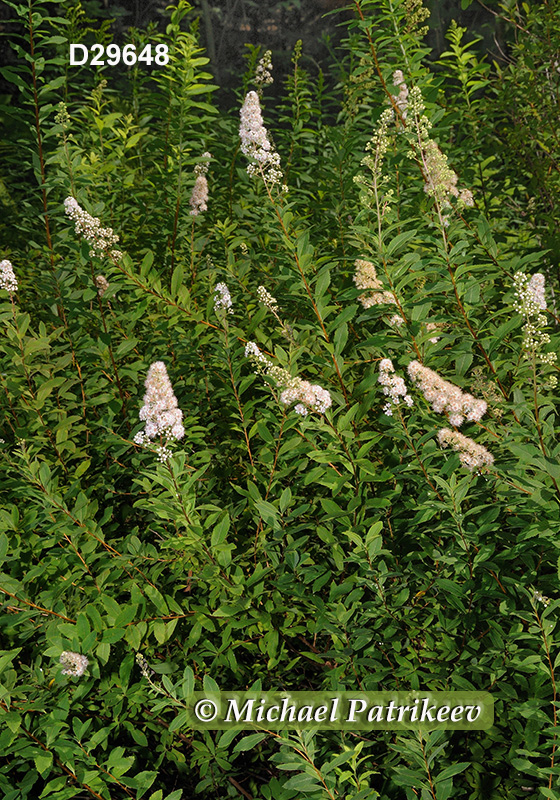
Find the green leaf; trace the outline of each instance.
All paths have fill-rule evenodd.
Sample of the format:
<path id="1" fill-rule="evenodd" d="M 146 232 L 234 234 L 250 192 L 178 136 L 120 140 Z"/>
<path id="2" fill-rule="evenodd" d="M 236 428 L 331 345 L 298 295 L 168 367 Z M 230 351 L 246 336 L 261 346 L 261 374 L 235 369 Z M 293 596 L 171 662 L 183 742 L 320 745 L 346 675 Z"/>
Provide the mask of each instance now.
<path id="1" fill-rule="evenodd" d="M 315 777 L 302 772 L 301 774 L 294 776 L 286 781 L 283 785 L 283 789 L 289 789 L 293 791 L 298 791 L 307 792 L 318 791 L 321 789 L 321 785 L 317 781 Z"/>
<path id="2" fill-rule="evenodd" d="M 22 648 L 18 648 L 10 651 L 0 651 L 0 675 L 18 654 Z"/>
<path id="3" fill-rule="evenodd" d="M 233 753 L 245 751 L 252 749 L 259 743 L 266 738 L 267 734 L 263 733 L 256 733 L 244 737 L 234 746 Z"/>
<path id="4" fill-rule="evenodd" d="M 206 674 L 203 679 L 203 688 L 205 692 L 214 693 L 219 693 L 220 690 L 215 680 L 210 676 Z"/>
<path id="5" fill-rule="evenodd" d="M 34 762 L 38 773 L 43 777 L 50 772 L 53 762 L 53 756 L 52 752 L 44 752 L 39 754 L 34 757 Z"/>
<path id="6" fill-rule="evenodd" d="M 179 288 L 182 285 L 184 277 L 184 273 L 182 267 L 179 265 L 174 269 L 171 281 L 171 294 L 174 298 L 177 296 Z"/>
<path id="7" fill-rule="evenodd" d="M 230 519 L 227 513 L 222 518 L 220 522 L 215 526 L 212 533 L 211 542 L 212 546 L 216 546 L 221 544 L 226 538 L 230 525 Z"/>
<path id="8" fill-rule="evenodd" d="M 462 772 L 470 766 L 471 766 L 470 762 L 459 762 L 455 764 L 445 768 L 438 774 L 435 778 L 436 783 L 443 781 Z"/>

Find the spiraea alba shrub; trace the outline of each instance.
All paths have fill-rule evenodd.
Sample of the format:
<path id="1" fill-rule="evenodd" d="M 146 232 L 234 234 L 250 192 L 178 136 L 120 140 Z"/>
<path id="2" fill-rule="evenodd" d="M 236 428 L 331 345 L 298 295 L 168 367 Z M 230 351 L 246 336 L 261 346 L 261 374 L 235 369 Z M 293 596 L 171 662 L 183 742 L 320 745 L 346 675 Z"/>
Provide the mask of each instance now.
<path id="1" fill-rule="evenodd" d="M 323 73 L 298 42 L 280 92 L 272 53 L 252 46 L 232 109 L 218 106 L 207 56 L 198 44 L 195 14 L 184 0 L 167 10 L 164 26 L 126 32 L 137 48 L 166 44 L 171 55 L 166 66 L 68 67 L 69 42 L 109 41 L 110 23 L 93 25 L 80 5 L 32 0 L 26 6 L 10 2 L 11 66 L 1 73 L 12 89 L 3 101 L 0 239 L 1 390 L 0 621 L 0 791 L 7 800 L 234 798 L 334 800 L 498 800 L 560 796 L 557 701 L 560 517 L 560 446 L 557 435 L 558 267 L 553 209 L 559 145 L 550 124 L 558 118 L 558 0 L 499 13 L 511 45 L 505 63 L 484 58 L 474 35 L 454 24 L 438 64 L 424 43 L 428 13 L 418 0 L 355 0 L 342 46 Z M 486 691 L 494 700 L 494 725 L 487 730 L 203 731 L 191 728 L 185 711 L 191 692 L 247 689 L 291 691 Z M 506 116 L 510 96 L 518 113 Z"/>

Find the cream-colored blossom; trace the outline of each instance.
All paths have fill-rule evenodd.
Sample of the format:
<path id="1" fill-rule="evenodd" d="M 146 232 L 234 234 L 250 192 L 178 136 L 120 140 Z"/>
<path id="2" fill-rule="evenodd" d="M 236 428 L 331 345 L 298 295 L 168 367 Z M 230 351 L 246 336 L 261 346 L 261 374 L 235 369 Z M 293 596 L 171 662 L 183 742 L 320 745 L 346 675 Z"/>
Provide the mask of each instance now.
<path id="1" fill-rule="evenodd" d="M 276 312 L 278 311 L 278 304 L 276 299 L 268 292 L 264 286 L 260 285 L 257 289 L 257 295 L 260 302 L 267 308 L 271 311 Z"/>
<path id="2" fill-rule="evenodd" d="M 424 176 L 424 190 L 430 197 L 434 197 L 441 209 L 449 209 L 451 205 L 450 198 L 455 197 L 460 205 L 473 205 L 474 201 L 471 190 L 463 189 L 460 194 L 457 184 L 459 176 L 449 167 L 447 157 L 434 140 L 430 138 L 431 122 L 424 113 L 425 107 L 421 91 L 418 86 L 414 86 L 409 92 L 406 125 L 406 132 L 407 138 L 413 150 L 421 160 Z M 449 223 L 449 218 L 445 215 L 441 220 L 446 227 Z"/>
<path id="3" fill-rule="evenodd" d="M 214 306 L 214 311 L 218 314 L 223 310 L 227 313 L 233 313 L 233 306 L 231 296 L 228 288 L 226 284 L 222 282 L 215 285 Z"/>
<path id="4" fill-rule="evenodd" d="M 373 263 L 364 259 L 356 259 L 354 263 L 355 267 L 355 272 L 353 280 L 357 288 L 361 290 L 378 290 L 383 286 L 377 277 L 376 269 Z"/>
<path id="5" fill-rule="evenodd" d="M 197 175 L 190 198 L 189 203 L 191 207 L 190 215 L 194 217 L 207 210 L 208 192 L 208 183 L 205 175 Z"/>
<path id="6" fill-rule="evenodd" d="M 106 278 L 102 275 L 96 275 L 94 281 L 96 286 L 98 290 L 99 297 L 103 297 L 103 296 L 109 287 L 109 283 Z"/>
<path id="7" fill-rule="evenodd" d="M 365 309 L 369 308 L 376 305 L 393 304 L 397 304 L 394 295 L 389 291 L 383 291 L 382 282 L 377 278 L 376 269 L 373 263 L 364 259 L 356 259 L 354 263 L 355 269 L 353 280 L 357 288 L 366 292 L 357 298 Z"/>
<path id="8" fill-rule="evenodd" d="M 477 444 L 471 439 L 458 432 L 445 428 L 439 431 L 437 436 L 441 447 L 451 446 L 453 450 L 457 452 L 461 463 L 468 469 L 472 471 L 492 464 L 494 459 L 487 449 L 482 446 Z"/>
<path id="9" fill-rule="evenodd" d="M 257 87 L 259 95 L 264 87 L 273 83 L 272 68 L 272 53 L 270 50 L 266 50 L 264 54 L 259 61 L 256 68 L 254 80 L 254 83 Z"/>
<path id="10" fill-rule="evenodd" d="M 444 155 L 435 141 L 429 139 L 423 145 L 425 172 L 425 180 L 424 191 L 429 195 L 434 197 L 440 201 L 444 207 L 449 204 L 449 196 L 458 197 L 459 193 L 457 186 L 458 178 L 457 174 L 449 168 L 447 156 Z"/>
<path id="11" fill-rule="evenodd" d="M 477 399 L 467 393 L 463 393 L 460 388 L 442 378 L 435 372 L 416 361 L 411 361 L 407 368 L 410 378 L 421 391 L 436 413 L 448 415 L 449 422 L 457 428 L 464 422 L 465 418 L 469 421 L 479 421 L 487 410 L 487 403 L 483 400 Z"/>
<path id="12" fill-rule="evenodd" d="M 474 200 L 473 195 L 471 190 L 467 189 L 462 189 L 459 194 L 458 199 L 458 203 L 463 206 L 474 207 Z"/>
<path id="13" fill-rule="evenodd" d="M 247 169 L 248 174 L 255 175 L 261 173 L 268 185 L 280 184 L 283 176 L 280 166 L 280 158 L 270 143 L 267 131 L 264 126 L 258 94 L 254 91 L 249 91 L 246 96 L 240 112 L 240 127 L 239 131 L 241 142 L 240 148 L 244 155 L 252 160 Z"/>
<path id="14" fill-rule="evenodd" d="M 139 415 L 140 420 L 145 421 L 145 430 L 135 436 L 134 441 L 138 444 L 144 444 L 146 440 L 152 440 L 159 435 L 168 440 L 178 440 L 184 437 L 184 428 L 182 423 L 183 415 L 173 391 L 164 362 L 157 361 L 150 366 L 145 383 L 146 391 L 143 400 L 144 404 L 141 409 Z"/>
<path id="15" fill-rule="evenodd" d="M 523 347 L 527 354 L 538 353 L 544 346 L 550 342 L 550 335 L 543 330 L 547 323 L 546 315 L 542 313 L 546 308 L 545 286 L 543 273 L 537 273 L 530 277 L 520 271 L 514 274 L 514 290 L 515 294 L 514 307 L 524 318 L 525 322 L 523 326 Z M 552 365 L 556 359 L 556 353 L 545 353 L 539 355 L 539 360 L 545 365 Z"/>
<path id="16" fill-rule="evenodd" d="M 18 289 L 18 282 L 14 272 L 13 267 L 10 261 L 5 259 L 0 262 L 0 289 L 6 289 L 10 294 L 14 294 Z"/>
<path id="17" fill-rule="evenodd" d="M 195 178 L 195 182 L 191 194 L 189 202 L 191 208 L 190 215 L 194 217 L 207 210 L 208 196 L 208 184 L 206 176 L 209 166 L 209 162 L 212 157 L 209 152 L 205 152 L 201 155 L 203 160 L 196 164 L 194 168 Z"/>
<path id="18" fill-rule="evenodd" d="M 103 228 L 99 219 L 91 215 L 83 209 L 73 197 L 67 197 L 64 203 L 66 213 L 72 220 L 75 224 L 75 230 L 78 235 L 82 236 L 91 247 L 90 256 L 100 256 L 109 255 L 117 261 L 122 255 L 120 251 L 111 249 L 119 241 L 119 237 L 115 234 L 111 228 Z"/>
<path id="19" fill-rule="evenodd" d="M 304 380 L 297 376 L 293 376 L 286 370 L 273 364 L 271 360 L 262 354 L 255 342 L 248 342 L 245 349 L 245 356 L 250 359 L 257 373 L 271 378 L 281 390 L 280 401 L 285 406 L 294 406 L 294 411 L 302 416 L 306 416 L 310 410 L 319 413 L 325 413 L 332 404 L 332 399 L 329 392 L 320 386 Z"/>
<path id="20" fill-rule="evenodd" d="M 402 397 L 404 403 L 408 406 L 413 405 L 413 399 L 408 393 L 404 379 L 396 375 L 392 361 L 387 358 L 381 360 L 379 367 L 379 375 L 378 382 L 382 385 L 384 394 L 388 397 L 388 401 L 383 409 L 385 414 L 392 416 L 394 406 L 400 405 L 400 398 Z"/>
<path id="21" fill-rule="evenodd" d="M 409 91 L 402 71 L 397 69 L 393 74 L 393 84 L 399 88 L 399 95 L 392 95 L 393 101 L 400 111 L 403 119 L 406 119 L 407 113 Z"/>
<path id="22" fill-rule="evenodd" d="M 60 657 L 60 663 L 63 665 L 62 674 L 75 676 L 79 677 L 84 674 L 89 662 L 87 657 L 72 651 L 63 651 Z"/>

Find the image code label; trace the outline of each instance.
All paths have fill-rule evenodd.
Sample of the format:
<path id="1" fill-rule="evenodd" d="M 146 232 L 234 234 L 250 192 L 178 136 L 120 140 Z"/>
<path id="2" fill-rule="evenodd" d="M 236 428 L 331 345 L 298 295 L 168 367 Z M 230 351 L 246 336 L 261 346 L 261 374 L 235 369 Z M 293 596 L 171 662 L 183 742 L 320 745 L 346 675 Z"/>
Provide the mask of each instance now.
<path id="1" fill-rule="evenodd" d="M 89 47 L 81 43 L 71 43 L 69 54 L 69 62 L 71 66 L 82 66 L 87 64 L 91 66 L 116 66 L 120 64 L 127 66 L 141 65 L 150 66 L 166 66 L 169 62 L 169 56 L 168 45 L 161 43 L 154 46 L 146 44 L 138 55 L 135 44 L 127 44 L 123 47 L 113 43 L 106 46 L 95 44 Z"/>

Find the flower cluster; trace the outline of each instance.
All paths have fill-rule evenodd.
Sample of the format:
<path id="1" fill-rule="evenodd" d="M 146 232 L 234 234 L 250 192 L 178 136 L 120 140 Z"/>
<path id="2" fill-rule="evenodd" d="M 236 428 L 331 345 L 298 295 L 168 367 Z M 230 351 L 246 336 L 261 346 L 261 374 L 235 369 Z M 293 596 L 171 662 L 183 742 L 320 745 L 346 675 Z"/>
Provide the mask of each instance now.
<path id="1" fill-rule="evenodd" d="M 0 262 L 0 288 L 6 290 L 11 294 L 15 293 L 18 289 L 18 283 L 11 262 L 6 259 Z"/>
<path id="2" fill-rule="evenodd" d="M 458 199 L 458 205 L 463 206 L 474 207 L 474 200 L 473 195 L 471 190 L 467 189 L 462 189 L 459 194 Z"/>
<path id="3" fill-rule="evenodd" d="M 359 299 L 365 309 L 369 308 L 376 305 L 393 304 L 397 304 L 393 294 L 389 291 L 383 291 L 381 292 L 375 292 L 369 295 L 363 295 L 359 297 Z"/>
<path id="4" fill-rule="evenodd" d="M 406 126 L 407 137 L 414 151 L 420 158 L 422 162 L 424 175 L 424 190 L 429 196 L 434 197 L 442 209 L 449 209 L 451 205 L 450 198 L 455 197 L 459 206 L 471 206 L 475 204 L 471 190 L 464 189 L 460 192 L 457 186 L 458 176 L 448 165 L 448 159 L 441 151 L 437 143 L 430 138 L 431 123 L 423 112 L 425 108 L 420 88 L 415 86 L 409 92 Z M 443 220 L 444 224 L 449 224 L 448 218 L 444 215 Z"/>
<path id="5" fill-rule="evenodd" d="M 302 416 L 307 416 L 309 410 L 315 411 L 319 413 L 325 413 L 328 408 L 332 405 L 332 400 L 329 392 L 318 385 L 310 383 L 295 376 L 282 392 L 280 396 L 280 401 L 283 405 L 290 406 L 294 404 L 294 411 Z"/>
<path id="6" fill-rule="evenodd" d="M 396 70 L 393 74 L 393 84 L 399 88 L 399 95 L 392 95 L 393 101 L 401 113 L 403 120 L 406 119 L 407 113 L 409 91 L 406 82 L 405 83 L 403 72 L 400 70 Z"/>
<path id="7" fill-rule="evenodd" d="M 150 667 L 148 662 L 144 656 L 140 653 L 137 653 L 135 659 L 140 669 L 143 676 L 149 679 L 155 674 L 155 671 Z"/>
<path id="8" fill-rule="evenodd" d="M 422 392 L 426 400 L 431 404 L 434 411 L 440 414 L 446 413 L 451 424 L 458 427 L 462 424 L 465 418 L 469 421 L 479 421 L 486 412 L 487 404 L 484 400 L 476 399 L 470 394 L 462 392 L 460 388 L 442 378 L 435 372 L 416 361 L 411 361 L 408 366 L 408 373 L 411 379 Z"/>
<path id="9" fill-rule="evenodd" d="M 268 292 L 264 286 L 260 285 L 257 290 L 257 295 L 260 302 L 268 309 L 273 312 L 278 312 L 278 304 L 276 299 Z"/>
<path id="10" fill-rule="evenodd" d="M 160 445 L 156 447 L 157 459 L 160 463 L 164 463 L 170 459 L 172 455 L 172 450 L 164 445 Z"/>
<path id="11" fill-rule="evenodd" d="M 407 406 L 413 406 L 413 399 L 407 392 L 407 388 L 404 379 L 395 375 L 394 367 L 390 359 L 386 358 L 381 360 L 379 367 L 379 375 L 378 382 L 382 385 L 384 394 L 388 397 L 388 401 L 383 409 L 385 414 L 392 416 L 392 406 L 400 404 L 401 396 Z"/>
<path id="12" fill-rule="evenodd" d="M 272 54 L 270 50 L 267 50 L 259 61 L 256 68 L 254 80 L 253 82 L 257 87 L 259 95 L 264 87 L 273 83 L 273 78 L 271 73 L 272 67 Z"/>
<path id="13" fill-rule="evenodd" d="M 103 296 L 109 287 L 109 283 L 106 278 L 102 275 L 97 275 L 94 280 L 96 286 L 98 290 L 99 297 L 103 297 Z"/>
<path id="14" fill-rule="evenodd" d="M 207 210 L 208 192 L 208 183 L 205 175 L 197 175 L 190 198 L 189 203 L 191 207 L 190 215 L 194 217 Z"/>
<path id="15" fill-rule="evenodd" d="M 359 300 L 365 309 L 375 305 L 392 304 L 397 304 L 394 295 L 388 291 L 384 291 L 380 280 L 377 278 L 375 266 L 369 261 L 362 259 L 355 260 L 355 272 L 353 280 L 357 288 L 368 292 L 359 296 Z"/>
<path id="16" fill-rule="evenodd" d="M 143 399 L 144 404 L 139 413 L 140 420 L 145 421 L 145 430 L 136 434 L 134 440 L 136 444 L 143 444 L 159 435 L 164 437 L 168 440 L 178 440 L 184 437 L 184 428 L 182 423 L 183 415 L 178 406 L 164 362 L 157 361 L 150 366 L 145 383 L 146 392 Z M 166 460 L 168 452 L 165 448 L 158 453 L 160 460 Z"/>
<path id="17" fill-rule="evenodd" d="M 202 212 L 207 210 L 208 192 L 208 184 L 206 176 L 208 169 L 208 161 L 211 157 L 210 152 L 205 152 L 202 157 L 208 160 L 198 163 L 195 167 L 195 181 L 189 202 L 191 207 L 190 216 L 196 216 Z"/>
<path id="18" fill-rule="evenodd" d="M 231 296 L 228 288 L 226 284 L 221 282 L 215 286 L 214 293 L 215 291 L 214 300 L 214 310 L 218 315 L 223 310 L 227 313 L 233 313 L 233 306 Z"/>
<path id="19" fill-rule="evenodd" d="M 430 11 L 423 7 L 422 0 L 404 0 L 403 6 L 403 10 L 405 14 L 406 24 L 406 28 L 409 33 L 413 32 L 418 41 L 428 34 L 429 28 L 428 26 L 419 27 L 423 21 L 430 17 Z"/>
<path id="20" fill-rule="evenodd" d="M 388 133 L 389 126 L 394 118 L 394 113 L 392 108 L 384 110 L 381 115 L 376 129 L 371 139 L 366 146 L 366 152 L 375 154 L 371 156 L 366 155 L 361 163 L 369 167 L 375 177 L 381 177 L 383 159 L 390 145 L 390 139 Z"/>
<path id="21" fill-rule="evenodd" d="M 515 293 L 514 308 L 521 314 L 527 317 L 536 315 L 546 308 L 545 288 L 544 277 L 543 273 L 536 273 L 531 278 L 522 272 L 517 272 L 514 276 L 514 287 Z"/>
<path id="22" fill-rule="evenodd" d="M 438 440 L 442 448 L 449 446 L 458 453 L 461 463 L 468 469 L 472 471 L 492 464 L 494 460 L 492 455 L 482 446 L 477 444 L 471 439 L 456 431 L 445 428 L 438 431 Z"/>
<path id="23" fill-rule="evenodd" d="M 263 375 L 268 374 L 270 370 L 274 368 L 273 362 L 264 355 L 260 350 L 258 346 L 255 342 L 247 342 L 245 349 L 245 357 L 250 359 L 257 373 Z"/>
<path id="24" fill-rule="evenodd" d="M 357 259 L 355 262 L 355 266 L 356 270 L 354 275 L 353 280 L 357 288 L 361 290 L 368 289 L 378 289 L 381 285 L 377 277 L 375 266 L 369 261 L 362 259 Z"/>
<path id="25" fill-rule="evenodd" d="M 548 597 L 543 595 L 540 591 L 536 590 L 535 590 L 533 595 L 535 602 L 542 602 L 545 607 L 548 606 L 551 601 Z"/>
<path id="26" fill-rule="evenodd" d="M 64 202 L 65 210 L 66 214 L 72 219 L 75 224 L 75 230 L 77 234 L 83 236 L 91 248 L 90 253 L 90 257 L 106 255 L 109 251 L 110 256 L 115 260 L 121 259 L 122 255 L 120 251 L 110 249 L 118 242 L 119 238 L 111 228 L 102 228 L 99 218 L 92 216 L 82 208 L 73 197 L 67 197 Z"/>
<path id="27" fill-rule="evenodd" d="M 71 120 L 67 109 L 67 105 L 62 101 L 57 104 L 58 111 L 55 117 L 55 124 L 60 125 L 63 132 L 69 128 Z M 62 134 L 56 134 L 59 136 Z"/>
<path id="28" fill-rule="evenodd" d="M 283 176 L 280 166 L 280 157 L 274 150 L 269 140 L 267 131 L 263 124 L 259 98 L 255 91 L 249 91 L 246 96 L 240 112 L 240 127 L 239 131 L 241 142 L 241 150 L 243 154 L 257 163 L 250 163 L 247 169 L 248 175 L 255 175 L 261 173 L 266 183 L 272 185 L 281 183 Z"/>
<path id="29" fill-rule="evenodd" d="M 66 675 L 80 676 L 84 674 L 89 662 L 87 657 L 72 651 L 63 651 L 60 657 L 60 662 L 63 666 L 62 673 Z"/>
<path id="30" fill-rule="evenodd" d="M 302 416 L 307 416 L 309 410 L 324 414 L 333 403 L 329 392 L 318 385 L 310 383 L 298 377 L 294 377 L 286 370 L 273 364 L 267 357 L 262 354 L 255 342 L 248 342 L 245 349 L 245 356 L 251 360 L 257 373 L 271 378 L 282 391 L 280 395 L 280 402 L 286 406 L 294 405 L 294 411 Z"/>
<path id="31" fill-rule="evenodd" d="M 547 306 L 545 295 L 545 281 L 543 273 L 535 273 L 531 278 L 527 286 L 527 290 L 531 296 L 534 303 L 540 310 L 545 310 Z"/>
<path id="32" fill-rule="evenodd" d="M 435 141 L 428 139 L 423 146 L 423 156 L 425 171 L 425 180 L 424 191 L 430 196 L 434 197 L 445 207 L 450 207 L 449 196 L 459 197 L 459 191 L 457 187 L 458 177 L 456 173 L 449 168 L 447 156 L 444 155 Z"/>
<path id="33" fill-rule="evenodd" d="M 546 315 L 541 312 L 546 309 L 544 277 L 541 273 L 534 274 L 531 278 L 522 272 L 517 272 L 514 276 L 514 289 L 515 293 L 514 306 L 515 310 L 523 316 L 525 320 L 523 328 L 523 347 L 527 354 L 539 352 L 544 346 L 550 342 L 550 336 L 542 330 L 546 324 Z M 540 354 L 539 360 L 546 365 L 550 365 L 556 361 L 556 353 Z"/>
<path id="34" fill-rule="evenodd" d="M 442 327 L 444 327 L 444 323 L 427 322 L 425 327 L 428 332 L 441 330 Z M 432 336 L 429 340 L 430 342 L 435 344 L 440 340 L 441 336 Z"/>
<path id="35" fill-rule="evenodd" d="M 371 180 L 362 174 L 354 175 L 354 182 L 361 187 L 360 201 L 366 206 L 370 206 L 374 203 L 381 218 L 390 211 L 390 204 L 393 194 L 393 189 L 385 189 L 390 177 L 383 174 L 383 163 L 385 155 L 390 145 L 389 127 L 394 117 L 394 112 L 391 107 L 382 112 L 376 129 L 371 139 L 366 146 L 366 154 L 360 163 L 368 168 L 371 174 Z"/>

